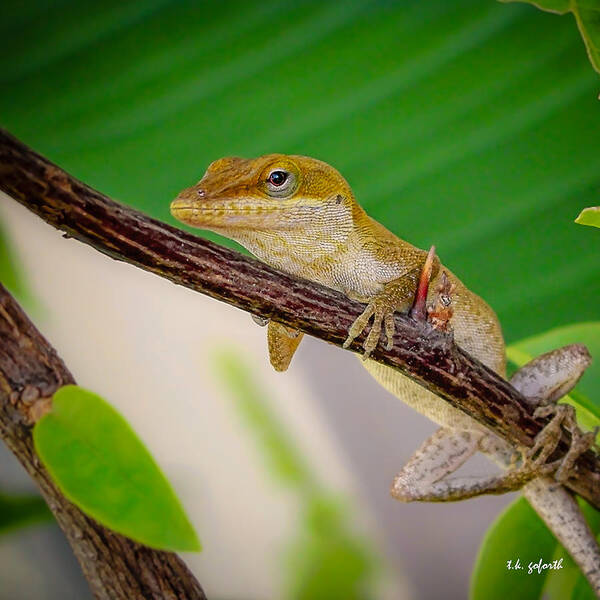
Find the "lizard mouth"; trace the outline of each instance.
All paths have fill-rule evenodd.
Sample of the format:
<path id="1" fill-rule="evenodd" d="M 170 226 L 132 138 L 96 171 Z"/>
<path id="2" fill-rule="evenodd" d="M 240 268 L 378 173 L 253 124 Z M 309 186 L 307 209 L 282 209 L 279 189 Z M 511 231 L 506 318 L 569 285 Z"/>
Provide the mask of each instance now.
<path id="1" fill-rule="evenodd" d="M 240 202 L 213 202 L 204 204 L 195 201 L 191 202 L 189 198 L 176 198 L 170 205 L 171 214 L 177 219 L 189 225 L 200 227 L 226 225 L 232 226 L 248 224 L 248 217 L 264 216 L 278 211 L 282 208 L 272 203 Z"/>

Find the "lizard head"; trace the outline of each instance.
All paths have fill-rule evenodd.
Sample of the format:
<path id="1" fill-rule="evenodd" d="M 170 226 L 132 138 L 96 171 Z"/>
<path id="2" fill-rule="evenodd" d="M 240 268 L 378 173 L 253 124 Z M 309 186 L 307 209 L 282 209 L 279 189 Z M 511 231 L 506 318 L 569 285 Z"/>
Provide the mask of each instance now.
<path id="1" fill-rule="evenodd" d="M 202 178 L 196 185 L 183 190 L 171 204 L 171 212 L 175 218 L 187 224 L 219 233 L 237 241 L 261 258 L 268 258 L 278 246 L 286 245 L 283 250 L 302 246 L 311 247 L 313 253 L 330 243 L 349 235 L 357 211 L 362 211 L 355 202 L 351 189 L 339 172 L 324 162 L 305 156 L 270 154 L 254 159 L 232 157 L 219 159 L 211 164 Z"/>

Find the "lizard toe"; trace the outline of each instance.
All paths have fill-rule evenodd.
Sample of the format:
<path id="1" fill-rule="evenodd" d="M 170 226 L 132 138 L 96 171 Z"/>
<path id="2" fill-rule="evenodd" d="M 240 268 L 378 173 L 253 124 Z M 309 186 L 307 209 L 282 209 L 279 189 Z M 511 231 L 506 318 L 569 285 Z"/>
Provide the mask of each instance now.
<path id="1" fill-rule="evenodd" d="M 388 351 L 392 349 L 394 342 L 393 340 L 395 332 L 395 328 L 394 313 L 389 313 L 385 315 L 385 331 L 387 342 L 385 346 Z"/>
<path id="2" fill-rule="evenodd" d="M 368 352 L 369 356 L 377 346 L 379 342 L 381 335 L 383 319 L 383 314 L 377 311 L 374 317 L 372 326 L 363 345 L 366 355 Z"/>
<path id="3" fill-rule="evenodd" d="M 375 307 L 371 304 L 369 304 L 360 316 L 355 319 L 348 332 L 348 335 L 343 345 L 344 348 L 348 348 L 357 337 L 359 337 L 366 327 L 371 317 L 375 312 Z"/>

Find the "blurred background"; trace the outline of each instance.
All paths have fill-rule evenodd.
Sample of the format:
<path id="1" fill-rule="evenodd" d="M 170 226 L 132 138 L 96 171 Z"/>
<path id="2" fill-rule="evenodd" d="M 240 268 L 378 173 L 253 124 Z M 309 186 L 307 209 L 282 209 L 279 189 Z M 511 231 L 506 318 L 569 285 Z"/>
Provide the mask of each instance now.
<path id="1" fill-rule="evenodd" d="M 330 2 L 300 1 L 193 2 L 160 0 L 98 2 L 5 0 L 0 8 L 0 125 L 83 181 L 118 200 L 173 224 L 167 206 L 179 190 L 198 181 L 211 160 L 228 155 L 251 157 L 270 152 L 305 154 L 327 161 L 343 172 L 366 211 L 398 235 L 423 248 L 435 244 L 442 261 L 496 309 L 509 343 L 563 324 L 598 318 L 598 231 L 572 224 L 582 207 L 597 204 L 600 179 L 598 82 L 572 17 L 551 15 L 527 5 L 464 0 Z M 123 413 L 153 453 L 177 491 L 204 544 L 202 554 L 184 556 L 211 599 L 349 598 L 466 598 L 471 568 L 484 532 L 510 497 L 487 497 L 456 504 L 399 504 L 388 495 L 393 476 L 435 426 L 378 387 L 351 354 L 305 338 L 287 374 L 275 374 L 268 364 L 265 334 L 246 314 L 106 257 L 57 233 L 4 194 L 0 198 L 0 279 L 10 287 L 82 385 L 102 395 Z M 0 599 L 87 598 L 90 593 L 56 525 L 40 524 L 0 535 Z M 0 451 L 0 495 L 34 491 L 17 463 L 4 447 Z"/>

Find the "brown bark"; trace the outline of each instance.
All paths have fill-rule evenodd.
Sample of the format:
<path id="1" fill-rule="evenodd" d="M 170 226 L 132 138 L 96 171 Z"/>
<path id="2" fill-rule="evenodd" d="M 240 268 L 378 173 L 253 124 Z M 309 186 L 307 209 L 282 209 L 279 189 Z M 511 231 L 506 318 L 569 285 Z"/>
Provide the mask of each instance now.
<path id="1" fill-rule="evenodd" d="M 63 385 L 74 383 L 74 379 L 53 348 L 36 329 L 4 287 L 0 283 L 0 435 L 39 487 L 43 496 L 69 541 L 96 598 L 104 600 L 159 600 L 168 599 L 204 600 L 205 596 L 200 585 L 181 559 L 173 553 L 154 550 L 130 540 L 103 527 L 87 516 L 65 498 L 52 481 L 36 455 L 31 434 L 31 424 L 45 408 L 54 392 Z"/>
<path id="2" fill-rule="evenodd" d="M 111 256 L 157 274 L 170 280 L 257 315 L 277 321 L 341 347 L 352 321 L 362 312 L 364 306 L 331 289 L 280 272 L 258 261 L 157 221 L 131 208 L 119 204 L 77 180 L 5 132 L 0 131 L 0 188 L 53 226 Z M 534 419 L 524 398 L 507 382 L 455 345 L 450 337 L 404 315 L 396 315 L 396 333 L 393 350 L 387 352 L 380 346 L 371 354 L 372 358 L 401 371 L 488 427 L 513 444 L 531 446 L 536 435 L 548 421 L 544 419 Z M 600 458 L 589 450 L 577 462 L 577 470 L 568 483 L 569 487 L 600 509 Z M 555 457 L 566 451 L 568 439 L 565 433 Z M 360 353 L 360 341 L 355 341 L 349 349 Z"/>

